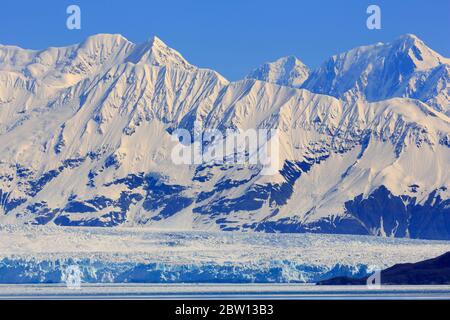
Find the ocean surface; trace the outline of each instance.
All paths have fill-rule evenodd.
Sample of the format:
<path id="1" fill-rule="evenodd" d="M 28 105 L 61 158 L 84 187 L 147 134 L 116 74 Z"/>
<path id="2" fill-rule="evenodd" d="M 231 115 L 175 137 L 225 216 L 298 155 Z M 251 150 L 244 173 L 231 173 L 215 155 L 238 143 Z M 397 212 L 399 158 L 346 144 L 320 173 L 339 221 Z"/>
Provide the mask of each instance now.
<path id="1" fill-rule="evenodd" d="M 85 283 L 79 288 L 69 288 L 64 284 L 0 285 L 0 299 L 115 299 L 184 299 L 188 300 L 209 299 L 340 299 L 450 299 L 450 286 L 383 286 L 379 288 L 369 288 L 365 286 L 325 286 L 297 284 L 89 284 Z"/>

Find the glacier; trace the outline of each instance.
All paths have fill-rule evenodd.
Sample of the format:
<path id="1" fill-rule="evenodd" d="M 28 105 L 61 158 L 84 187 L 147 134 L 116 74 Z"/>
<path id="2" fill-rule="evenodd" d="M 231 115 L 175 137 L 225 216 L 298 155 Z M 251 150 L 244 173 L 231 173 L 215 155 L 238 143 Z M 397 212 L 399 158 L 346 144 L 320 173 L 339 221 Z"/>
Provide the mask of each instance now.
<path id="1" fill-rule="evenodd" d="M 367 236 L 304 234 L 272 234 L 249 232 L 168 231 L 143 228 L 108 228 L 37 226 L 2 226 L 0 230 L 0 236 L 5 241 L 0 241 L 0 284 L 61 283 L 64 270 L 71 266 L 77 266 L 81 271 L 82 283 L 312 283 L 338 276 L 362 277 L 397 263 L 415 262 L 441 254 L 450 250 L 450 241 L 395 239 Z"/>

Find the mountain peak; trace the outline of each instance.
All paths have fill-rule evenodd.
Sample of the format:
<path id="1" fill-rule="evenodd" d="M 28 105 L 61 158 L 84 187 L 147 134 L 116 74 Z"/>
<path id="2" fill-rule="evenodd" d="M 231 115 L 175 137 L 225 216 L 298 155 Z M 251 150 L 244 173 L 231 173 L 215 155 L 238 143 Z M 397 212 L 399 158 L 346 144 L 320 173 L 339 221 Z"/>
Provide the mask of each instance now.
<path id="1" fill-rule="evenodd" d="M 390 46 L 398 48 L 405 50 L 409 49 L 412 47 L 417 47 L 422 48 L 420 47 L 426 48 L 430 50 L 420 38 L 413 34 L 405 34 L 400 36 L 393 41 L 385 45 Z"/>
<path id="2" fill-rule="evenodd" d="M 450 103 L 448 97 L 448 74 L 445 67 L 450 65 L 450 59 L 444 57 L 427 46 L 423 41 L 413 34 L 404 34 L 391 42 L 358 47 L 332 57 L 318 69 L 314 71 L 304 84 L 304 88 L 316 93 L 328 94 L 340 98 L 348 97 L 355 98 L 364 98 L 368 101 L 378 101 L 395 97 L 408 97 L 418 99 L 432 106 L 438 111 L 450 114 Z"/>
<path id="3" fill-rule="evenodd" d="M 164 47 L 168 47 L 160 38 L 155 35 L 156 36 L 153 36 L 150 40 L 150 44 L 151 42 L 152 46 Z"/>
<path id="4" fill-rule="evenodd" d="M 137 64 L 138 63 L 146 63 L 157 66 L 166 66 L 168 65 L 182 67 L 190 70 L 195 68 L 185 60 L 179 52 L 171 48 L 158 37 L 154 36 L 143 43 L 139 44 L 134 44 L 121 35 L 119 34 L 97 34 L 87 38 L 87 39 L 80 44 L 80 47 L 86 50 L 94 52 L 100 49 L 109 48 L 110 52 L 114 48 L 120 48 L 125 47 L 133 49 L 129 50 L 129 54 L 125 61 Z"/>
<path id="5" fill-rule="evenodd" d="M 398 40 L 411 41 L 418 41 L 422 42 L 422 40 L 417 36 L 413 34 L 409 33 L 402 35 L 398 37 Z"/>
<path id="6" fill-rule="evenodd" d="M 295 56 L 289 55 L 278 59 L 272 62 L 268 62 L 253 70 L 247 77 L 248 78 L 287 86 L 296 87 L 300 87 L 309 75 L 309 70 L 305 64 Z"/>
<path id="7" fill-rule="evenodd" d="M 397 43 L 401 43 L 406 45 L 407 46 L 423 46 L 428 48 L 424 41 L 414 34 L 408 33 L 400 36 L 392 42 Z"/>
<path id="8" fill-rule="evenodd" d="M 94 34 L 90 36 L 87 37 L 84 42 L 91 41 L 99 41 L 97 42 L 103 41 L 103 42 L 112 40 L 117 41 L 129 41 L 123 35 L 119 34 L 101 33 L 97 33 L 99 34 Z"/>
<path id="9" fill-rule="evenodd" d="M 274 63 L 281 62 L 289 62 L 299 64 L 303 64 L 300 59 L 293 55 L 289 55 L 280 58 L 274 61 Z"/>
<path id="10" fill-rule="evenodd" d="M 188 70 L 193 70 L 196 68 L 188 63 L 179 52 L 171 48 L 158 37 L 154 35 L 149 41 L 136 45 L 136 47 L 132 53 L 127 60 L 128 62 L 137 63 L 146 63 L 157 66 L 174 66 L 181 67 Z"/>
<path id="11" fill-rule="evenodd" d="M 408 56 L 415 65 L 416 69 L 420 70 L 424 70 L 436 67 L 444 63 L 448 64 L 450 61 L 449 59 L 442 56 L 430 48 L 419 38 L 413 34 L 406 34 L 401 36 L 392 42 L 386 45 L 392 47 L 392 49 L 401 52 Z"/>
<path id="12" fill-rule="evenodd" d="M 79 48 L 82 48 L 86 50 L 95 50 L 100 47 L 107 47 L 111 48 L 118 45 L 119 46 L 129 45 L 132 44 L 130 41 L 120 34 L 96 34 L 86 38 L 86 39 L 79 44 Z"/>

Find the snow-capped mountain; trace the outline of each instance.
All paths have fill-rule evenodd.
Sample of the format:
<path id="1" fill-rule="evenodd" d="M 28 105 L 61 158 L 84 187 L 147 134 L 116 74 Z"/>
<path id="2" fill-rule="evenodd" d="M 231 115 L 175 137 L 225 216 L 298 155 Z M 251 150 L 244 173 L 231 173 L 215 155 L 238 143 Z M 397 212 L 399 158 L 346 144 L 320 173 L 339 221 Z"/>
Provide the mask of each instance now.
<path id="1" fill-rule="evenodd" d="M 215 71 L 195 67 L 157 38 L 138 46 L 119 35 L 95 35 L 78 45 L 35 51 L 0 45 L 0 219 L 1 224 L 50 224 L 68 226 L 141 226 L 172 229 L 239 230 L 243 231 L 344 233 L 434 239 L 450 239 L 450 119 L 433 104 L 412 98 L 346 99 L 315 93 L 316 89 L 300 89 L 253 79 L 229 82 Z M 178 164 L 173 161 L 173 151 L 179 144 L 176 129 L 185 129 L 195 134 L 199 123 L 203 129 L 215 129 L 227 135 L 227 130 L 275 129 L 279 149 L 270 156 L 277 159 L 275 174 L 265 175 L 260 164 L 218 162 Z M 345 70 L 353 70 L 352 64 L 377 66 L 382 44 L 363 49 L 365 59 L 346 60 Z M 431 65 L 448 61 L 436 54 L 437 60 L 432 60 L 430 51 L 420 48 L 421 64 L 417 62 L 416 69 L 425 72 Z M 338 82 L 347 83 L 347 77 L 331 77 L 323 80 L 322 88 L 341 88 Z M 318 88 L 320 70 L 312 73 L 304 86 Z M 207 151 L 213 149 L 218 142 L 212 141 L 201 146 Z M 404 55 L 389 56 L 392 66 L 397 56 L 402 65 Z M 440 90 L 433 98 L 436 103 L 445 98 Z M 368 78 L 367 89 L 377 79 Z"/>
<path id="2" fill-rule="evenodd" d="M 327 94 L 340 98 L 364 98 L 371 102 L 383 100 L 395 97 L 408 97 L 417 99 L 428 104 L 437 110 L 450 115 L 450 59 L 444 57 L 429 48 L 416 36 L 409 34 L 397 39 L 390 43 L 380 43 L 356 48 L 344 53 L 333 56 L 318 69 L 314 71 L 303 85 L 303 87 L 313 92 Z"/>
<path id="3" fill-rule="evenodd" d="M 300 87 L 308 77 L 310 72 L 308 67 L 302 63 L 299 59 L 293 56 L 288 56 L 279 59 L 273 62 L 266 63 L 251 72 L 246 78 L 254 79 L 291 87 Z"/>

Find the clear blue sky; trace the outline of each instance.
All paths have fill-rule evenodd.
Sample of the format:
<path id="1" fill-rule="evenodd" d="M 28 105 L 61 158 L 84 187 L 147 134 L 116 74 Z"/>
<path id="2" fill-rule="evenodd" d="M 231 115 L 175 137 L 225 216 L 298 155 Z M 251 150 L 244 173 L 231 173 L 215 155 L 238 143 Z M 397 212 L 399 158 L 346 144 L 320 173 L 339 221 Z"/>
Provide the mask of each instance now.
<path id="1" fill-rule="evenodd" d="M 345 0 L 313 0 L 309 1 L 291 0 L 170 0 L 162 1 L 128 0 L 120 1 L 94 0 L 72 1 L 60 0 L 2 0 L 0 6 L 0 43 L 35 49 L 78 43 L 90 35 L 98 33 L 120 33 L 133 42 L 142 42 L 155 34 L 170 46 L 180 51 L 187 60 L 193 64 L 214 69 L 232 81 L 238 79 L 263 62 L 270 61 L 286 55 L 295 55 L 311 67 L 316 67 L 328 57 L 359 45 L 389 41 L 404 33 L 414 33 L 432 48 L 445 56 L 450 57 L 450 0 L 393 0 L 387 1 Z M 66 9 L 69 4 L 78 4 L 82 11 L 82 27 L 80 31 L 66 29 Z M 378 4 L 382 11 L 382 30 L 368 30 L 366 26 L 366 9 L 369 4 Z"/>

